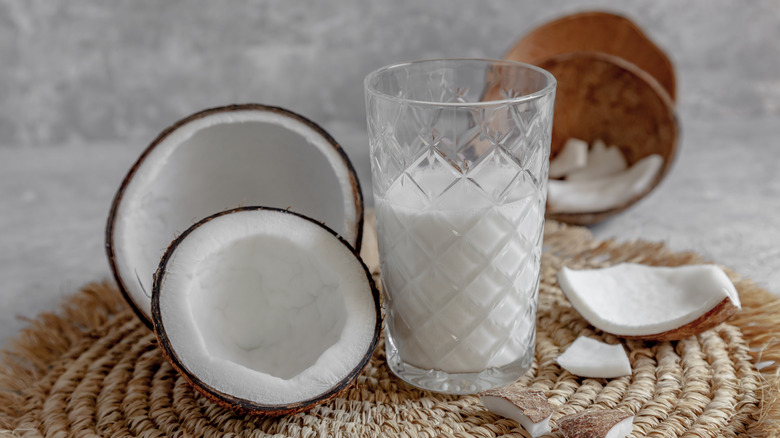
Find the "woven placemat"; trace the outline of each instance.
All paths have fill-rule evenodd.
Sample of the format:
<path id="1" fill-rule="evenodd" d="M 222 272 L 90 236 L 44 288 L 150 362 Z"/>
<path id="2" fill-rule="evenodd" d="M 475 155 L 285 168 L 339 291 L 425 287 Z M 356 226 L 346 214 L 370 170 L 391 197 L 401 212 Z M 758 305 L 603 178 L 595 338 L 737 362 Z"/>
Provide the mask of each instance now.
<path id="1" fill-rule="evenodd" d="M 386 365 L 382 344 L 355 385 L 336 399 L 307 412 L 279 418 L 244 416 L 219 407 L 198 394 L 179 377 L 157 349 L 155 337 L 126 306 L 120 295 L 111 284 L 92 284 L 68 300 L 57 313 L 39 315 L 5 352 L 0 376 L 0 436 L 92 437 L 97 436 L 260 437 L 272 435 L 291 436 L 521 437 L 526 435 L 516 422 L 486 412 L 476 397 L 441 395 L 412 388 L 393 376 Z M 586 229 L 547 223 L 539 308 L 536 360 L 532 368 L 517 384 L 545 391 L 556 410 L 551 422 L 556 436 L 555 423 L 560 417 L 592 407 L 619 408 L 635 413 L 633 436 L 677 437 L 744 436 L 771 436 L 780 433 L 777 366 L 757 367 L 780 359 L 780 302 L 750 281 L 729 272 L 739 290 L 744 308 L 733 320 L 701 335 L 676 342 L 624 342 L 632 364 L 633 376 L 614 379 L 582 379 L 562 370 L 553 360 L 579 334 L 616 341 L 588 325 L 570 306 L 556 285 L 555 274 L 560 267 L 600 267 L 626 261 L 658 265 L 677 265 L 701 262 L 693 253 L 672 253 L 661 244 L 642 242 L 623 243 L 595 241 Z"/>

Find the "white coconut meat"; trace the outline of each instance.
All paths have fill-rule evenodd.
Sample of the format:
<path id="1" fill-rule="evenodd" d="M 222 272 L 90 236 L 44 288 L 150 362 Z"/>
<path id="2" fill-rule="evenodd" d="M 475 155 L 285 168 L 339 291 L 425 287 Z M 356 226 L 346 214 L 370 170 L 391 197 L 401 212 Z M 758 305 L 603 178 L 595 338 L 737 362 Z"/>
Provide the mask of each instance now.
<path id="1" fill-rule="evenodd" d="M 550 162 L 548 174 L 550 178 L 559 178 L 563 177 L 577 169 L 583 168 L 587 165 L 588 155 L 588 143 L 582 140 L 574 138 L 568 138 L 560 153 L 555 156 Z"/>
<path id="2" fill-rule="evenodd" d="M 617 423 L 613 426 L 609 430 L 605 436 L 605 438 L 622 438 L 626 437 L 631 433 L 633 429 L 633 423 L 635 417 L 631 416 Z"/>
<path id="3" fill-rule="evenodd" d="M 631 367 L 629 359 L 622 345 L 616 344 L 612 345 L 584 336 L 580 336 L 555 360 L 560 366 L 574 375 L 583 377 L 596 378 L 613 378 L 630 375 Z"/>
<path id="4" fill-rule="evenodd" d="M 664 161 L 660 155 L 650 155 L 640 160 L 628 169 L 618 173 L 592 179 L 569 181 L 556 180 L 552 179 L 548 181 L 548 204 L 550 212 L 559 213 L 588 213 L 602 211 L 618 207 L 649 189 L 660 171 Z"/>
<path id="5" fill-rule="evenodd" d="M 598 269 L 575 270 L 564 267 L 557 273 L 558 283 L 572 305 L 590 324 L 603 331 L 621 336 L 645 336 L 668 333 L 700 320 L 704 323 L 718 323 L 723 320 L 709 320 L 719 312 L 709 313 L 725 302 L 732 308 L 740 308 L 739 296 L 733 284 L 725 273 L 716 265 L 690 265 L 675 267 L 654 267 L 640 264 L 625 263 L 606 268 Z"/>
<path id="6" fill-rule="evenodd" d="M 617 146 L 606 146 L 603 141 L 597 140 L 588 152 L 587 162 L 586 166 L 574 170 L 566 175 L 566 181 L 583 181 L 592 180 L 622 172 L 628 168 L 628 164 L 624 155 Z"/>
<path id="7" fill-rule="evenodd" d="M 369 358 L 378 334 L 378 303 L 366 269 L 349 247 L 320 225 L 287 212 L 264 209 L 251 209 L 229 213 L 204 222 L 176 242 L 161 265 L 155 289 L 154 322 L 163 347 L 191 381 L 199 381 L 206 387 L 259 406 L 282 406 L 315 398 L 327 393 L 354 374 L 357 366 Z"/>
<path id="8" fill-rule="evenodd" d="M 220 211 L 245 205 L 259 205 L 290 209 L 325 223 L 357 248 L 362 216 L 362 201 L 354 170 L 333 140 L 312 123 L 298 116 L 280 109 L 253 105 L 212 110 L 191 117 L 159 138 L 130 172 L 115 202 L 110 220 L 108 246 L 117 279 L 134 306 L 148 318 L 153 274 L 165 249 L 176 236 L 200 219 Z"/>

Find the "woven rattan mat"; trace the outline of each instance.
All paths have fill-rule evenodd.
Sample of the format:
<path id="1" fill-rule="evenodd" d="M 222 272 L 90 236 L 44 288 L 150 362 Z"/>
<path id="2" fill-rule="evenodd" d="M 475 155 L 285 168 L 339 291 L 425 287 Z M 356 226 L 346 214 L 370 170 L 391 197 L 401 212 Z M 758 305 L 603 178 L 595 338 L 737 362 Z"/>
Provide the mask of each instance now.
<path id="1" fill-rule="evenodd" d="M 0 379 L 0 436 L 94 437 L 99 436 L 259 437 L 264 436 L 332 436 L 485 437 L 526 435 L 516 422 L 487 413 L 476 397 L 442 395 L 414 389 L 394 377 L 385 364 L 383 344 L 378 348 L 370 364 L 353 387 L 334 400 L 305 413 L 272 419 L 239 415 L 215 405 L 191 389 L 160 354 L 153 334 L 133 315 L 112 285 L 95 283 L 69 299 L 56 314 L 40 314 L 6 351 Z M 658 265 L 679 265 L 702 261 L 693 253 L 672 253 L 662 245 L 643 242 L 621 243 L 595 241 L 586 229 L 549 223 L 546 229 L 535 366 L 517 383 L 545 391 L 556 410 L 551 425 L 562 416 L 592 407 L 621 408 L 635 413 L 633 436 L 677 437 L 742 436 L 773 436 L 780 431 L 776 366 L 756 367 L 780 359 L 780 346 L 775 342 L 780 330 L 780 302 L 749 281 L 730 273 L 741 295 L 744 308 L 730 323 L 683 341 L 658 343 L 624 341 L 633 367 L 632 376 L 614 379 L 578 378 L 559 368 L 553 359 L 580 334 L 614 340 L 589 326 L 569 305 L 556 285 L 555 273 L 561 266 L 596 267 L 627 261 Z"/>

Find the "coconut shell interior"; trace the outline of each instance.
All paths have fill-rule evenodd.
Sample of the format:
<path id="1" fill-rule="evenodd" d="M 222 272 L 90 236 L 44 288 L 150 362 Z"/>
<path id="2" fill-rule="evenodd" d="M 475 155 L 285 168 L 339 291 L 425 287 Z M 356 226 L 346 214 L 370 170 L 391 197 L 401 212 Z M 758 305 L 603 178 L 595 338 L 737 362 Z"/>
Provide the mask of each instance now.
<path id="1" fill-rule="evenodd" d="M 238 208 L 217 213 L 201 220 L 189 228 L 173 241 L 163 257 L 158 270 L 155 275 L 152 300 L 152 316 L 160 350 L 174 368 L 193 388 L 212 401 L 226 408 L 249 414 L 268 416 L 276 416 L 292 414 L 310 409 L 337 396 L 352 385 L 369 362 L 377 345 L 381 330 L 382 322 L 379 291 L 376 287 L 371 274 L 352 245 L 326 226 L 314 219 L 283 209 L 251 206 Z M 351 370 L 326 391 L 312 398 L 281 404 L 268 405 L 221 391 L 206 381 L 214 379 L 213 375 L 202 376 L 189 369 L 172 342 L 171 330 L 179 330 L 186 326 L 174 324 L 172 329 L 165 324 L 162 294 L 166 293 L 165 285 L 170 269 L 175 271 L 183 268 L 175 266 L 174 260 L 177 249 L 182 246 L 187 238 L 209 222 L 228 216 L 254 212 L 265 212 L 297 219 L 311 228 L 312 224 L 322 230 L 323 235 L 330 235 L 337 247 L 340 242 L 344 249 L 339 254 L 351 254 L 366 279 L 365 283 L 368 287 L 366 300 L 373 302 L 371 316 L 375 321 L 371 328 L 371 333 L 365 333 L 370 341 L 362 355 Z M 262 384 L 263 380 L 255 381 L 248 380 L 244 383 L 250 387 Z M 199 342 L 193 333 L 191 342 Z M 207 374 L 214 374 L 212 368 Z"/>
<path id="2" fill-rule="evenodd" d="M 626 157 L 629 166 L 652 154 L 659 154 L 664 160 L 663 167 L 647 190 L 621 205 L 608 210 L 589 213 L 556 213 L 548 215 L 553 219 L 569 223 L 584 225 L 596 223 L 628 208 L 656 187 L 669 170 L 676 154 L 678 139 L 678 126 L 672 102 L 668 95 L 654 78 L 633 64 L 615 56 L 592 52 L 577 52 L 558 55 L 537 64 L 553 74 L 558 82 L 556 97 L 551 149 L 551 158 L 559 152 L 568 138 L 578 138 L 591 143 L 599 138 L 609 145 L 617 145 Z"/>
<path id="3" fill-rule="evenodd" d="M 165 247 L 190 224 L 213 213 L 241 205 L 262 205 L 291 209 L 317 218 L 337 230 L 356 248 L 360 248 L 363 220 L 363 200 L 356 172 L 340 145 L 318 125 L 302 116 L 281 108 L 256 104 L 241 104 L 204 110 L 179 121 L 162 132 L 146 149 L 127 173 L 113 200 L 106 227 L 106 250 L 110 265 L 120 289 L 141 319 L 151 328 L 150 299 L 152 275 Z M 159 238 L 147 238 L 151 231 L 158 231 Z"/>
<path id="4" fill-rule="evenodd" d="M 589 11 L 566 16 L 547 23 L 535 29 L 517 41 L 504 57 L 506 59 L 536 64 L 544 60 L 560 54 L 583 51 L 599 52 L 619 57 L 635 65 L 655 78 L 672 100 L 676 98 L 676 83 L 673 65 L 663 51 L 651 41 L 637 25 L 626 17 L 606 12 Z"/>

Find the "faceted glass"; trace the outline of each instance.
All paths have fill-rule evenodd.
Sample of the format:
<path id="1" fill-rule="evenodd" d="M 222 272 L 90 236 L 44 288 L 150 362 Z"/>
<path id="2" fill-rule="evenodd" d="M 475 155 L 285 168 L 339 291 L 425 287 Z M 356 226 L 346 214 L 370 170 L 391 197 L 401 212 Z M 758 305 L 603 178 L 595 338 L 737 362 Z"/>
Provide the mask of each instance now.
<path id="1" fill-rule="evenodd" d="M 534 357 L 536 313 L 555 86 L 555 79 L 547 72 L 536 67 L 508 61 L 464 59 L 446 59 L 414 62 L 381 68 L 366 77 L 365 86 L 373 186 L 386 313 L 386 348 L 389 367 L 402 379 L 421 388 L 452 393 L 472 393 L 513 382 L 529 368 Z"/>

